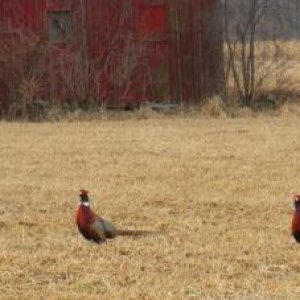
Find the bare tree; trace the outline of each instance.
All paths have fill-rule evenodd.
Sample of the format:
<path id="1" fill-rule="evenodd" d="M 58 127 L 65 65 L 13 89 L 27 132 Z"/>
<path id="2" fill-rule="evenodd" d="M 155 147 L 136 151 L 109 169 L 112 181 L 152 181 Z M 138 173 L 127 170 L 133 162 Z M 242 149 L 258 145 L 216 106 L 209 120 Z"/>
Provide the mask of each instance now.
<path id="1" fill-rule="evenodd" d="M 286 24 L 284 20 L 291 11 L 286 9 L 286 4 L 278 0 L 251 0 L 247 1 L 243 0 L 238 1 L 234 0 L 223 0 L 224 8 L 224 29 L 225 51 L 225 76 L 227 91 L 232 91 L 243 106 L 256 107 L 267 104 L 275 107 L 283 101 L 289 96 L 295 96 L 299 90 L 299 82 L 292 78 L 289 74 L 296 62 L 291 60 L 285 48 L 285 44 L 282 40 L 282 36 L 274 29 L 272 19 L 280 20 Z M 235 98 L 229 97 L 227 92 L 227 100 Z M 293 31 L 289 26 L 290 30 L 289 35 Z"/>
<path id="2" fill-rule="evenodd" d="M 7 24 L 0 24 L 0 37 L 1 41 L 0 52 L 0 78 L 1 96 L 4 97 L 4 102 L 0 103 L 0 110 L 2 115 L 7 115 L 12 118 L 19 117 L 27 118 L 29 114 L 33 114 L 35 109 L 35 101 L 39 99 L 44 92 L 43 84 L 39 79 L 45 74 L 46 68 L 44 58 L 46 56 L 48 45 L 47 41 L 30 32 L 25 32 L 12 27 Z"/>
<path id="3" fill-rule="evenodd" d="M 224 0 L 224 13 L 225 41 L 228 51 L 229 58 L 228 56 L 227 74 L 232 73 L 233 78 L 237 93 L 243 105 L 250 106 L 254 101 L 256 86 L 256 66 L 255 62 L 256 58 L 255 48 L 255 44 L 258 26 L 262 20 L 269 4 L 269 0 L 251 0 L 246 3 L 244 1 L 240 3 L 238 9 L 232 5 L 231 0 Z M 239 55 L 240 59 L 236 59 Z"/>
<path id="4" fill-rule="evenodd" d="M 108 9 L 115 12 L 109 20 L 107 28 L 96 33 L 95 39 L 100 40 L 103 47 L 97 51 L 87 59 L 86 48 L 86 32 L 82 32 L 82 26 L 84 29 L 86 20 L 82 16 L 82 11 L 79 16 L 82 20 L 83 25 L 75 30 L 73 34 L 73 40 L 70 44 L 70 51 L 64 50 L 59 69 L 62 76 L 62 82 L 66 92 L 64 96 L 74 103 L 85 108 L 95 104 L 104 107 L 108 105 L 114 106 L 118 106 L 122 99 L 128 99 L 133 95 L 129 94 L 137 88 L 134 82 L 138 78 L 146 78 L 142 82 L 151 81 L 147 67 L 143 62 L 143 43 L 134 36 L 131 30 L 132 11 L 132 7 L 129 0 L 124 0 L 121 7 L 118 2 L 114 1 L 108 3 Z M 107 10 L 101 12 L 103 21 L 107 19 Z M 82 39 L 81 46 L 77 43 Z M 84 77 L 82 74 L 84 68 Z"/>

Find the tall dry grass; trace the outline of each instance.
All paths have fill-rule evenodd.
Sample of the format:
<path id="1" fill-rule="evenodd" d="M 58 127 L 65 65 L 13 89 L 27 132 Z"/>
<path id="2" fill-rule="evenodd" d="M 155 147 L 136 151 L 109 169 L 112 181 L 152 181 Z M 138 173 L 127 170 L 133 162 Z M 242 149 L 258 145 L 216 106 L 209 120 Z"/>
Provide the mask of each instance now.
<path id="1" fill-rule="evenodd" d="M 293 240 L 289 231 L 292 192 L 299 191 L 300 134 L 298 117 L 289 116 L 280 118 L 230 119 L 168 118 L 141 120 L 131 119 L 120 121 L 66 122 L 34 124 L 0 123 L 1 176 L 0 181 L 0 299 L 184 299 L 299 299 L 299 247 Z M 77 204 L 77 192 L 81 187 L 90 190 L 92 208 L 122 228 L 152 229 L 162 231 L 159 235 L 140 238 L 118 238 L 100 246 L 89 243 L 78 234 L 74 221 L 74 214 Z"/>
<path id="2" fill-rule="evenodd" d="M 268 101 L 280 105 L 290 99 L 294 100 L 299 98 L 300 94 L 300 82 L 299 78 L 300 72 L 300 41 L 257 41 L 255 44 L 255 97 L 255 101 Z M 228 94 L 227 99 L 227 103 L 229 106 L 233 106 L 239 101 L 237 93 L 237 87 L 232 74 L 229 69 L 230 55 L 228 47 L 225 43 L 224 46 L 225 78 L 225 84 Z M 241 84 L 242 80 L 242 45 L 237 43 L 235 46 L 234 59 L 236 68 L 240 79 L 239 80 Z M 245 51 L 249 51 L 249 45 L 248 44 Z"/>

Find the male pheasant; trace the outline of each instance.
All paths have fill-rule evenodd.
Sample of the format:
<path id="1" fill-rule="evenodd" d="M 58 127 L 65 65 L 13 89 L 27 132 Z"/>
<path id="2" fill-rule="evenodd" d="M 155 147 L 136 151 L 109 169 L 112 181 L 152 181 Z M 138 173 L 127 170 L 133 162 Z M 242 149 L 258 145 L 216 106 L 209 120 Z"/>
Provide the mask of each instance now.
<path id="1" fill-rule="evenodd" d="M 77 225 L 80 232 L 86 239 L 100 244 L 108 239 L 114 238 L 121 235 L 134 236 L 149 234 L 154 232 L 146 231 L 142 231 L 120 230 L 116 229 L 113 225 L 96 214 L 91 210 L 89 202 L 88 192 L 85 190 L 81 190 L 79 195 L 80 199 L 77 211 L 76 220 Z"/>
<path id="2" fill-rule="evenodd" d="M 293 198 L 294 204 L 294 210 L 292 216 L 292 234 L 295 239 L 299 244 L 300 242 L 300 195 L 298 194 L 299 195 L 295 194 Z"/>

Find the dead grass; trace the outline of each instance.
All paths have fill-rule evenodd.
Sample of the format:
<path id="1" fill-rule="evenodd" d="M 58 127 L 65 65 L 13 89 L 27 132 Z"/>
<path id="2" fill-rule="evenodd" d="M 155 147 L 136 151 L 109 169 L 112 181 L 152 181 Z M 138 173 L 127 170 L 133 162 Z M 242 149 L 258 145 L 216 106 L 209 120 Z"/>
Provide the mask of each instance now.
<path id="1" fill-rule="evenodd" d="M 1 176 L 0 181 L 0 299 L 181 299 L 194 297 L 198 299 L 298 299 L 300 295 L 299 282 L 300 278 L 299 247 L 290 236 L 289 227 L 291 208 L 290 195 L 299 189 L 300 134 L 298 117 L 291 114 L 276 118 L 219 119 L 179 118 L 166 118 L 139 120 L 46 123 L 38 124 L 0 123 Z M 119 238 L 100 246 L 87 242 L 78 234 L 74 221 L 74 213 L 77 203 L 77 192 L 81 187 L 90 190 L 93 208 L 121 228 L 131 228 L 161 230 L 161 235 L 138 238 Z"/>
<path id="2" fill-rule="evenodd" d="M 206 117 L 213 117 L 217 118 L 221 117 L 222 118 L 226 118 L 225 105 L 222 99 L 218 96 L 213 96 L 205 101 L 201 109 L 201 114 Z"/>
<path id="3" fill-rule="evenodd" d="M 300 41 L 264 41 L 262 42 L 255 42 L 256 64 L 256 70 L 255 81 L 257 97 L 259 98 L 260 94 L 275 96 L 279 101 L 284 100 L 288 97 L 297 98 L 300 94 L 300 83 L 299 79 L 300 71 L 300 59 Z M 224 44 L 224 55 L 226 79 L 226 86 L 229 93 L 233 95 L 230 100 L 234 103 L 237 97 L 237 88 L 232 74 L 228 71 L 229 53 L 228 45 Z M 240 78 L 240 82 L 242 82 L 242 58 L 242 45 L 237 43 L 235 53 L 236 67 Z"/>

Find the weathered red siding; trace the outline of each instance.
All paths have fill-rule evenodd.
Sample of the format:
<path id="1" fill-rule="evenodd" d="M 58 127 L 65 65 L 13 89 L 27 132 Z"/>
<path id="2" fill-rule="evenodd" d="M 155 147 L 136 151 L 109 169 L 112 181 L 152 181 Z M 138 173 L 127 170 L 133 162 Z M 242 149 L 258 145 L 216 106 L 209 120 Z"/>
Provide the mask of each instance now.
<path id="1" fill-rule="evenodd" d="M 77 98 L 88 96 L 106 104 L 122 106 L 134 102 L 142 102 L 146 100 L 160 101 L 167 100 L 178 102 L 187 101 L 198 101 L 205 96 L 215 92 L 219 86 L 217 81 L 222 63 L 221 47 L 222 43 L 219 33 L 219 23 L 215 17 L 217 0 L 162 0 L 158 1 L 142 0 L 12 0 L 8 1 L 0 1 L 0 27 L 5 24 L 6 31 L 0 30 L 0 38 L 4 41 L 8 35 L 21 38 L 22 33 L 40 37 L 42 45 L 49 45 L 43 56 L 37 61 L 43 65 L 42 72 L 32 72 L 41 79 L 45 87 L 42 97 L 64 101 L 71 101 Z M 49 13 L 70 12 L 72 16 L 72 37 L 64 42 L 49 43 Z M 12 92 L 8 80 L 0 76 L 0 98 L 3 104 Z M 12 49 L 19 44 L 14 40 L 11 45 Z M 22 60 L 29 61 L 28 54 Z"/>

